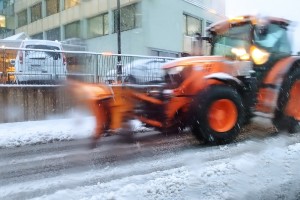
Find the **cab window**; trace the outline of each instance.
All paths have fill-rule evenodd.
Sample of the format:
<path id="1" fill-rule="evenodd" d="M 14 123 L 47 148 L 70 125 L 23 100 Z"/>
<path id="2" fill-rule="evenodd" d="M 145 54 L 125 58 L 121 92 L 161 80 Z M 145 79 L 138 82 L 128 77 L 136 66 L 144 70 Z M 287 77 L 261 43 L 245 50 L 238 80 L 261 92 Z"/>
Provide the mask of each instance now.
<path id="1" fill-rule="evenodd" d="M 233 57 L 232 49 L 234 48 L 238 48 L 249 49 L 250 45 L 250 35 L 251 25 L 249 24 L 243 24 L 245 25 L 234 26 L 236 27 L 231 27 L 227 32 L 222 34 L 216 35 L 213 38 L 213 43 L 214 43 L 212 51 L 212 55 L 217 55 L 229 57 Z"/>
<path id="2" fill-rule="evenodd" d="M 266 29 L 262 31 L 262 27 L 256 26 L 255 25 L 254 32 L 254 43 L 262 48 L 266 49 L 270 52 L 274 53 L 275 52 L 282 53 L 286 53 L 290 54 L 292 50 L 291 49 L 291 45 L 290 45 L 287 32 L 286 27 L 283 27 L 277 24 L 272 24 L 272 23 L 263 28 Z"/>

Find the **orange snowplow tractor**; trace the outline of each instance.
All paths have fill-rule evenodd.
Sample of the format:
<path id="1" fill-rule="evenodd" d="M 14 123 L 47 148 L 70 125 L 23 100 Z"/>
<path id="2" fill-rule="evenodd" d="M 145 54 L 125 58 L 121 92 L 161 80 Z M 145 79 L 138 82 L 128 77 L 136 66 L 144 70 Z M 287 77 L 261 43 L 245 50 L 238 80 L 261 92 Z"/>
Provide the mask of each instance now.
<path id="1" fill-rule="evenodd" d="M 287 115 L 292 116 L 297 120 L 300 120 L 300 82 L 298 79 L 293 85 L 290 92 L 290 95 L 288 103 L 286 107 L 286 111 Z"/>
<path id="2" fill-rule="evenodd" d="M 210 126 L 214 131 L 219 132 L 226 132 L 232 129 L 235 125 L 237 121 L 238 117 L 238 113 L 237 109 L 235 105 L 231 100 L 225 99 L 221 99 L 212 103 L 209 109 L 208 117 L 208 121 Z"/>
<path id="3" fill-rule="evenodd" d="M 89 106 L 90 110 L 95 117 L 96 122 L 96 126 L 94 130 L 94 132 L 93 139 L 97 140 L 98 139 L 102 136 L 105 130 L 107 129 L 109 121 L 110 116 L 109 115 L 109 109 L 107 103 L 108 102 L 104 102 L 98 103 L 100 102 L 92 100 L 89 102 Z"/>

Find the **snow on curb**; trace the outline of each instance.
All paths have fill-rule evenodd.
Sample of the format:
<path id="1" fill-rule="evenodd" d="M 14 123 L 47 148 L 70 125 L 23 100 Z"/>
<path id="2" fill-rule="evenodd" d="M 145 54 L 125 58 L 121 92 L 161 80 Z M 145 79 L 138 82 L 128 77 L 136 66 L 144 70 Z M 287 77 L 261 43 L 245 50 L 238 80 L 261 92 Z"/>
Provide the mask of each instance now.
<path id="1" fill-rule="evenodd" d="M 14 122 L 16 123 L 4 123 L 0 124 L 0 148 L 7 147 L 11 147 L 29 145 L 43 143 L 47 143 L 55 141 L 60 141 L 77 139 L 88 138 L 92 136 L 93 130 L 95 126 L 95 119 L 90 116 L 86 116 L 80 117 L 75 115 L 75 117 L 66 119 L 52 119 L 40 121 Z M 143 127 L 142 123 L 136 120 L 132 120 L 131 125 L 133 131 L 147 131 L 150 129 Z"/>

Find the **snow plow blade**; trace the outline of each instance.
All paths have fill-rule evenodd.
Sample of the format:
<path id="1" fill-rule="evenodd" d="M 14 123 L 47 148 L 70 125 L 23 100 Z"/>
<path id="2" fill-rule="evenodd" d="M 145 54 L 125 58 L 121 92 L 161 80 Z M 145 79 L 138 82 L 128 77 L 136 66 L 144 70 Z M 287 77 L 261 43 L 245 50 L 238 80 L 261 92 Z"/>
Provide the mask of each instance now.
<path id="1" fill-rule="evenodd" d="M 109 86 L 102 84 L 94 84 L 86 83 L 75 81 L 68 81 L 67 85 L 68 89 L 72 95 L 75 99 L 75 103 L 82 104 L 86 105 L 90 112 L 95 117 L 96 123 L 92 140 L 92 147 L 94 147 L 96 142 L 103 134 L 109 127 L 109 102 L 108 100 L 112 98 L 114 94 L 112 90 Z"/>
<path id="2" fill-rule="evenodd" d="M 99 138 L 100 139 L 104 132 L 109 131 L 112 133 L 116 133 L 128 120 L 133 118 L 132 111 L 133 111 L 134 103 L 133 98 L 131 98 L 132 94 L 131 90 L 125 88 L 121 86 L 115 85 L 114 87 L 100 83 L 96 84 L 86 83 L 75 81 L 69 81 L 67 85 L 70 92 L 75 99 L 76 103 L 86 105 L 89 110 L 94 117 L 96 121 L 96 125 L 93 136 L 92 145 L 94 148 Z"/>

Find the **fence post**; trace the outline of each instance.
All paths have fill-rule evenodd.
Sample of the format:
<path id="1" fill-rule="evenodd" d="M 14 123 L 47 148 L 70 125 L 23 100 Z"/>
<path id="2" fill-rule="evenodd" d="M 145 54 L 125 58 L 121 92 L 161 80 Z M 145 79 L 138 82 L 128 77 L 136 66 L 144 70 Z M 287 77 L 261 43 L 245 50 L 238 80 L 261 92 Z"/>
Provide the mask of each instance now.
<path id="1" fill-rule="evenodd" d="M 100 55 L 99 54 L 95 54 L 96 58 L 95 61 L 96 59 L 95 72 L 94 79 L 94 83 L 99 83 L 99 68 L 98 70 L 99 64 L 99 57 Z"/>
<path id="2" fill-rule="evenodd" d="M 7 77 L 7 74 L 5 66 L 5 58 L 6 60 L 5 56 L 6 57 L 5 53 L 5 49 L 6 48 L 2 47 L 2 56 L 1 57 L 3 62 L 2 63 L 2 70 L 1 77 L 0 77 L 2 81 L 1 82 L 5 83 L 6 82 L 5 77 Z M 2 75 L 3 72 L 3 77 Z"/>
<path id="3" fill-rule="evenodd" d="M 117 79 L 118 83 L 122 83 L 122 69 L 121 56 L 118 56 L 117 69 Z"/>
<path id="4" fill-rule="evenodd" d="M 121 57 L 120 53 L 121 55 L 121 24 L 120 20 L 121 16 L 120 1 L 121 0 L 117 0 L 117 35 L 118 51 L 118 55 L 117 59 L 118 57 L 117 66 L 117 79 L 118 83 L 121 83 L 122 81 L 122 70 Z"/>

